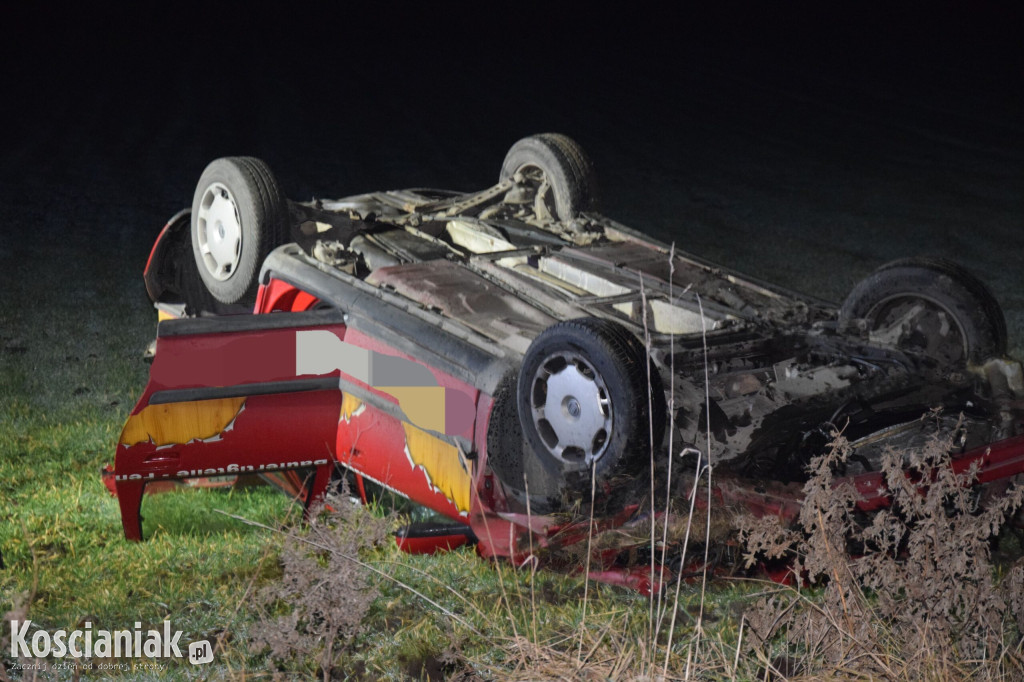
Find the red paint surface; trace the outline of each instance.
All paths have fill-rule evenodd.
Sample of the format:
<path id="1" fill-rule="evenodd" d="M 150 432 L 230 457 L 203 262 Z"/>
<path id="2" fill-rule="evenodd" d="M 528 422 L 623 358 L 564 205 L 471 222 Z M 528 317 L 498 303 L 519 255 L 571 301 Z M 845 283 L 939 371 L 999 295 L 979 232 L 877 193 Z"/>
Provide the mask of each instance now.
<path id="1" fill-rule="evenodd" d="M 414 501 L 458 521 L 465 520 L 454 503 L 431 485 L 425 472 L 420 467 L 414 467 L 406 453 L 406 438 L 403 421 L 367 406 L 358 414 L 352 416 L 348 421 L 342 420 L 337 424 L 336 450 L 338 461 L 346 467 L 386 487 L 402 494 Z"/>
<path id="2" fill-rule="evenodd" d="M 300 312 L 309 310 L 319 303 L 319 299 L 281 280 L 271 278 L 268 284 L 259 286 L 254 310 L 256 314 L 282 311 L 293 312 Z"/>
<path id="3" fill-rule="evenodd" d="M 122 510 L 122 521 L 128 539 L 142 539 L 138 510 L 145 484 L 181 478 L 250 473 L 313 466 L 333 467 L 333 446 L 341 399 L 340 391 L 313 391 L 309 392 L 249 397 L 230 428 L 214 439 L 158 447 L 149 441 L 128 447 L 119 445 L 115 459 L 115 483 Z"/>
<path id="4" fill-rule="evenodd" d="M 335 390 L 250 396 L 229 429 L 216 438 L 162 446 L 147 442 L 128 447 L 119 446 L 115 461 L 115 478 L 126 535 L 134 540 L 141 537 L 138 510 L 146 484 L 179 478 L 275 470 L 286 467 L 308 466 L 310 462 L 340 462 L 419 503 L 458 520 L 463 518 L 454 504 L 432 486 L 423 469 L 413 466 L 407 455 L 403 422 L 368 405 L 348 422 L 340 421 L 341 389 Z M 234 386 L 326 376 L 342 376 L 338 370 L 326 375 L 296 375 L 296 328 L 160 337 L 146 388 L 132 412 L 136 414 L 149 405 L 152 394 L 164 390 Z M 449 404 L 460 413 L 448 422 L 458 429 L 457 434 L 471 439 L 476 429 L 477 389 L 429 367 L 439 386 L 444 386 Z M 260 288 L 257 310 L 297 310 L 314 306 L 317 299 L 277 279 Z M 413 360 L 378 340 L 336 324 L 302 328 L 328 330 L 342 340 L 381 353 Z M 396 404 L 394 397 L 344 374 L 344 378 L 378 398 Z"/>
<path id="5" fill-rule="evenodd" d="M 396 536 L 396 543 L 399 548 L 409 554 L 432 554 L 442 551 L 449 551 L 466 545 L 470 538 L 465 534 L 456 534 L 454 535 L 427 537 L 408 537 Z"/>

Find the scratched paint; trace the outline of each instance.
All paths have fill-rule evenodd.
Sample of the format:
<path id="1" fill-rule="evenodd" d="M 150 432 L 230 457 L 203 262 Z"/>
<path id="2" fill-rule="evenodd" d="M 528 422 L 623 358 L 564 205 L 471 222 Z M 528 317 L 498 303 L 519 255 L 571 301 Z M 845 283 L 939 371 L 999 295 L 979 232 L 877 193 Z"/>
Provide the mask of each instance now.
<path id="1" fill-rule="evenodd" d="M 461 514 L 468 514 L 470 503 L 471 476 L 467 464 L 458 448 L 443 441 L 409 424 L 404 424 L 406 439 L 406 453 L 412 466 L 417 467 L 423 471 L 430 485 L 456 505 Z"/>
<path id="2" fill-rule="evenodd" d="M 150 405 L 128 418 L 121 435 L 120 444 L 129 447 L 142 442 L 151 442 L 157 446 L 187 443 L 196 440 L 207 440 L 217 437 L 229 428 L 236 417 L 244 408 L 245 398 L 226 398 L 209 400 Z"/>
<path id="3" fill-rule="evenodd" d="M 363 402 L 349 393 L 343 393 L 341 409 L 341 419 L 349 424 L 353 418 L 362 414 L 365 409 Z"/>
<path id="4" fill-rule="evenodd" d="M 410 466 L 421 471 L 432 489 L 443 495 L 454 504 L 460 513 L 467 514 L 469 510 L 471 481 L 470 468 L 458 448 L 435 437 L 423 430 L 407 423 L 403 423 L 405 438 L 405 453 Z M 342 399 L 340 420 L 348 424 L 365 412 L 367 406 L 360 400 L 345 392 Z M 433 391 L 441 391 L 440 387 L 434 387 Z M 443 418 L 443 411 L 439 417 Z"/>

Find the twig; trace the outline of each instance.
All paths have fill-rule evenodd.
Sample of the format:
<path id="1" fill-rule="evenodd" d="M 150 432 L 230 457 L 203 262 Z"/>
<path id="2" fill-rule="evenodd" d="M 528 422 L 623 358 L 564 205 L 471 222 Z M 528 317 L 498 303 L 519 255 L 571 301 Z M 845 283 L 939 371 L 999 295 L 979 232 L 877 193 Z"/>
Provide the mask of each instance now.
<path id="1" fill-rule="evenodd" d="M 707 510 L 704 559 L 702 570 L 702 578 L 700 607 L 696 629 L 696 637 L 695 646 L 699 649 L 703 628 L 703 619 L 707 580 L 707 569 L 710 536 L 712 491 L 711 479 L 712 475 L 712 466 L 710 462 L 711 452 L 711 431 L 710 420 L 711 408 L 706 319 L 699 293 L 695 292 L 701 319 L 704 361 L 707 447 L 706 455 L 708 459 L 706 466 L 708 478 L 707 483 Z"/>
<path id="2" fill-rule="evenodd" d="M 534 554 L 533 541 L 533 534 L 532 530 L 528 534 L 531 564 L 530 571 L 530 583 L 531 609 L 534 645 L 539 646 L 537 627 L 537 613 L 535 591 L 535 578 L 537 561 Z M 532 529 L 532 516 L 529 489 L 528 478 L 524 470 L 523 476 L 528 520 Z"/>
<path id="3" fill-rule="evenodd" d="M 735 678 L 743 640 L 743 634 L 745 622 L 745 615 L 742 615 L 740 623 L 736 648 L 731 674 Z"/>
<path id="4" fill-rule="evenodd" d="M 696 499 L 697 487 L 704 470 L 700 458 L 698 458 L 695 479 L 690 494 L 690 506 L 682 551 L 679 562 L 678 575 L 682 575 L 687 553 Z M 667 676 L 668 665 L 674 634 L 682 581 L 681 577 L 677 577 L 672 616 L 670 625 L 663 671 L 663 676 Z"/>
<path id="5" fill-rule="evenodd" d="M 587 611 L 589 591 L 589 578 L 591 558 L 591 551 L 594 523 L 594 513 L 596 490 L 596 462 L 591 462 L 591 486 L 590 515 L 588 521 L 588 528 L 587 547 L 584 576 L 584 590 L 583 607 L 580 625 L 580 636 L 577 654 L 577 663 L 581 662 L 583 640 Z"/>
<path id="6" fill-rule="evenodd" d="M 653 388 L 651 378 L 651 363 L 649 358 L 651 347 L 650 334 L 648 325 L 647 300 L 642 271 L 638 271 L 641 297 L 641 311 L 644 336 L 645 352 L 647 357 L 646 368 L 649 437 L 649 481 L 650 517 L 650 554 L 649 577 L 652 587 L 654 583 L 656 523 L 655 492 L 655 445 L 653 441 Z M 651 599 L 649 606 L 648 633 L 650 649 L 652 656 L 656 645 L 655 608 L 655 599 Z M 660 607 L 660 594 L 658 599 Z"/>

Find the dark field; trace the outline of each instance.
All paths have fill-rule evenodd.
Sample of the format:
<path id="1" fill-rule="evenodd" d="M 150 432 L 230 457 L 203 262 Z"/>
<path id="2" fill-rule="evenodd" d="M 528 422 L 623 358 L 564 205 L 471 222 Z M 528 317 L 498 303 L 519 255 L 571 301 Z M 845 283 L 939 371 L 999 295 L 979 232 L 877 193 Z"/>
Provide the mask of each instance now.
<path id="1" fill-rule="evenodd" d="M 111 17 L 90 17 L 81 25 L 57 27 L 48 51 L 29 50 L 7 65 L 16 125 L 9 125 L 0 162 L 0 216 L 5 226 L 0 256 L 4 315 L 53 312 L 39 297 L 86 298 L 77 322 L 88 324 L 91 296 L 110 289 L 133 311 L 146 307 L 140 275 L 152 239 L 169 214 L 188 204 L 201 168 L 218 156 L 244 154 L 266 158 L 291 198 L 327 197 L 409 185 L 471 190 L 491 184 L 510 143 L 534 132 L 559 131 L 576 138 L 595 160 L 606 214 L 686 250 L 762 278 L 839 301 L 856 281 L 887 260 L 921 253 L 957 259 L 989 284 L 1007 313 L 1013 350 L 1024 350 L 1024 297 L 1020 267 L 1024 235 L 1024 116 L 1021 48 L 1011 39 L 1014 18 L 993 10 L 904 17 L 751 16 L 738 9 L 727 16 L 597 17 L 582 23 L 568 11 L 535 24 L 525 18 L 498 24 L 484 18 L 418 23 L 424 17 L 405 17 L 396 31 L 303 16 L 225 26 L 176 16 L 154 18 L 135 31 L 102 31 Z M 3 335 L 32 334 L 34 324 Z"/>
<path id="2" fill-rule="evenodd" d="M 851 16 L 804 13 L 754 16 L 738 5 L 718 16 L 621 14 L 583 18 L 572 10 L 502 9 L 512 16 L 413 16 L 398 4 L 376 17 L 304 14 L 247 17 L 240 10 L 146 17 L 99 13 L 7 26 L 2 57 L 4 116 L 0 176 L 0 441 L 9 444 L 0 471 L 18 470 L 18 477 L 0 482 L 0 550 L 24 562 L 14 527 L 30 515 L 66 513 L 36 504 L 32 486 L 60 487 L 59 471 L 98 496 L 98 464 L 112 459 L 116 431 L 144 386 L 147 368 L 140 356 L 156 328 L 141 276 L 152 241 L 169 216 L 191 203 L 195 183 L 208 161 L 229 154 L 266 159 L 290 198 L 332 197 L 398 187 L 483 188 L 496 180 L 503 156 L 515 139 L 552 130 L 576 138 L 594 159 L 605 214 L 685 250 L 748 274 L 839 302 L 859 279 L 889 259 L 933 254 L 959 261 L 989 285 L 1006 313 L 1011 355 L 1024 358 L 1024 57 L 1021 13 L 985 5 L 870 10 Z M 120 543 L 116 507 L 82 512 L 106 542 Z M 41 443 L 67 461 L 38 464 L 27 456 Z M 64 437 L 81 419 L 90 424 L 85 443 Z M 128 562 L 132 553 L 118 546 L 113 558 Z M 1 594 L 0 613 L 12 597 Z"/>

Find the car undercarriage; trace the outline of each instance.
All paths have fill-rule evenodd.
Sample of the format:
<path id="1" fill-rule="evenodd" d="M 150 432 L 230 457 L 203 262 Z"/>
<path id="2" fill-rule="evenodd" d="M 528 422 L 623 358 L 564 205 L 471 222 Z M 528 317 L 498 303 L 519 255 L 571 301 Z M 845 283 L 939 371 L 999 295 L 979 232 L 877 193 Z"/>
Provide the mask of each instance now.
<path id="1" fill-rule="evenodd" d="M 109 478 L 120 499 L 126 537 L 142 539 L 141 500 L 147 484 L 258 473 L 311 505 L 342 470 L 413 499 L 472 531 L 482 555 L 521 558 L 528 547 L 580 542 L 577 521 L 589 504 L 607 530 L 634 523 L 674 461 L 681 470 L 714 470 L 718 497 L 754 512 L 792 519 L 809 464 L 841 433 L 853 449 L 840 473 L 862 490 L 865 510 L 886 500 L 879 473 L 883 455 L 890 449 L 912 449 L 937 436 L 951 437 L 955 467 L 978 466 L 982 484 L 1024 472 L 1024 384 L 1020 363 L 1006 356 L 1006 328 L 998 305 L 980 280 L 951 262 L 923 257 L 888 263 L 864 281 L 839 306 L 741 275 L 654 240 L 599 213 L 592 166 L 580 147 L 562 135 L 542 134 L 513 144 L 495 185 L 475 193 L 408 189 L 305 202 L 287 201 L 265 163 L 244 157 L 215 160 L 201 178 L 191 210 L 172 217 L 155 245 L 145 275 L 148 292 L 162 315 L 149 383 L 125 426 Z"/>

